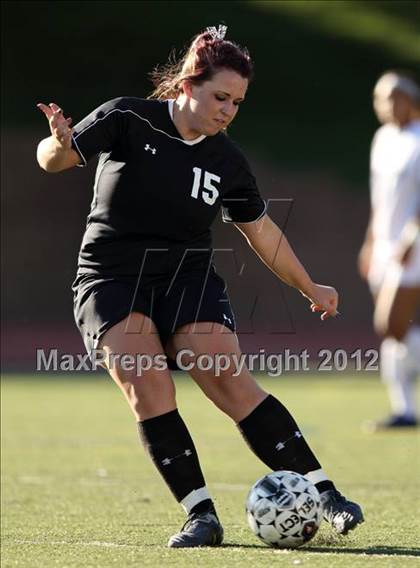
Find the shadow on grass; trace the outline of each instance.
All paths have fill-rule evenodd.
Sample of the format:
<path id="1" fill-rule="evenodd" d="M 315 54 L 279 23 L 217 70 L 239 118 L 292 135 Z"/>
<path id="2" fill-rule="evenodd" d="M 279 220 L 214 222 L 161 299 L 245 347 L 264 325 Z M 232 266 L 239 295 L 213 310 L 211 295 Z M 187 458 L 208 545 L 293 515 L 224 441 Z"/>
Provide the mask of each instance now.
<path id="1" fill-rule="evenodd" d="M 312 547 L 308 546 L 306 547 L 300 547 L 296 549 L 283 549 L 286 550 L 318 553 L 339 554 L 353 554 L 398 556 L 415 557 L 420 557 L 420 548 L 401 547 L 391 546 L 377 546 L 361 548 L 350 548 L 331 546 L 324 546 Z M 275 547 L 271 548 L 263 544 L 244 544 L 226 543 L 221 545 L 221 548 L 241 548 L 274 550 L 284 550 Z"/>
<path id="2" fill-rule="evenodd" d="M 326 553 L 335 553 L 356 554 L 375 555 L 404 556 L 409 556 L 416 557 L 420 556 L 420 548 L 408 548 L 392 546 L 371 546 L 373 547 L 359 548 L 343 548 L 313 547 L 306 547 L 301 549 L 307 552 Z"/>

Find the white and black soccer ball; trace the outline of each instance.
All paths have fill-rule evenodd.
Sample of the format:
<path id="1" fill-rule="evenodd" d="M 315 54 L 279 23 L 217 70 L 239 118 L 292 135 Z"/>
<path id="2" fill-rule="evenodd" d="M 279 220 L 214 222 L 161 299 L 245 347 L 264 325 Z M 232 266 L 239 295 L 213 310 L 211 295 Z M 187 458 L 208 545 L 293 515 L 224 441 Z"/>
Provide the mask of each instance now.
<path id="1" fill-rule="evenodd" d="M 248 495 L 246 503 L 246 512 L 249 525 L 256 536 L 268 545 L 281 548 L 296 548 L 312 539 L 318 530 L 323 517 L 319 492 L 313 484 L 303 476 L 295 472 L 289 471 L 277 471 L 269 474 L 258 480 L 251 489 Z"/>

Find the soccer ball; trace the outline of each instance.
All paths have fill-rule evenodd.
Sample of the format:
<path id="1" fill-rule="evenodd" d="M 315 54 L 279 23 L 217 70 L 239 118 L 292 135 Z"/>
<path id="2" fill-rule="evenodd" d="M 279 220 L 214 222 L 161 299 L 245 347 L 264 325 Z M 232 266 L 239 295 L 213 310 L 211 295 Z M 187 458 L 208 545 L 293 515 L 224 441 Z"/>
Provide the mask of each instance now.
<path id="1" fill-rule="evenodd" d="M 257 481 L 250 490 L 246 503 L 246 512 L 249 525 L 256 536 L 270 546 L 282 548 L 296 548 L 312 539 L 318 530 L 323 517 L 319 493 L 315 486 L 303 476 L 295 472 L 289 471 L 278 471 L 267 475 Z"/>

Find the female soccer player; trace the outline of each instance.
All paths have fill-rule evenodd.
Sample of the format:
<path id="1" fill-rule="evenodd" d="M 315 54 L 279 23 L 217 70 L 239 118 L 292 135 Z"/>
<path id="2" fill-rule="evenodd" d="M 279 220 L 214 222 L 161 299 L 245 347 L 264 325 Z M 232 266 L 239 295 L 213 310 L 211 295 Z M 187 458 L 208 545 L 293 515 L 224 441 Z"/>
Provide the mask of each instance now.
<path id="1" fill-rule="evenodd" d="M 299 290 L 310 302 L 312 311 L 322 312 L 321 319 L 336 315 L 338 296 L 333 288 L 314 283 L 294 254 L 284 235 L 268 216 L 247 161 L 225 132 L 244 100 L 253 71 L 248 51 L 224 39 L 225 28 L 218 26 L 196 36 L 180 63 L 154 72 L 155 90 L 150 100 L 123 96 L 105 103 L 71 129 L 71 121 L 55 103 L 38 105 L 49 121 L 51 136 L 39 142 L 37 157 L 40 166 L 48 172 L 58 172 L 85 163 L 99 153 L 92 204 L 80 252 L 77 277 L 74 284 L 76 321 L 89 352 L 98 347 L 106 353 L 108 372 L 125 395 L 137 421 L 142 442 L 168 486 L 189 515 L 185 524 L 169 541 L 171 548 L 221 544 L 224 534 L 204 479 L 193 441 L 177 409 L 174 383 L 167 366 L 160 364 L 166 354 L 172 359 L 186 348 L 195 355 L 186 358 L 193 365 L 189 373 L 211 401 L 230 416 L 255 454 L 272 470 L 289 469 L 305 475 L 320 489 L 326 518 L 338 532 L 344 534 L 364 520 L 360 507 L 344 498 L 327 477 L 289 412 L 279 401 L 260 388 L 246 368 L 234 377 L 233 356 L 240 356 L 233 315 L 222 279 L 216 274 L 212 261 L 210 225 L 221 207 L 224 221 L 235 224 L 261 259 L 280 279 Z M 211 356 L 226 354 L 231 364 L 216 378 L 213 370 L 203 370 L 194 364 L 201 353 Z M 141 371 L 141 376 L 122 362 L 122 354 L 134 356 L 141 352 L 159 362 Z"/>
<path id="2" fill-rule="evenodd" d="M 381 75 L 376 83 L 373 94 L 374 109 L 381 126 L 374 135 L 371 151 L 371 215 L 364 243 L 359 254 L 359 269 L 362 276 L 368 281 L 375 304 L 374 324 L 381 338 L 381 377 L 387 388 L 393 414 L 383 420 L 369 423 L 368 427 L 373 430 L 386 430 L 416 427 L 418 423 L 418 414 L 416 406 L 415 380 L 420 374 L 420 323 L 418 311 L 420 304 L 420 241 L 419 230 L 420 204 L 420 84 L 409 72 L 389 71 Z"/>

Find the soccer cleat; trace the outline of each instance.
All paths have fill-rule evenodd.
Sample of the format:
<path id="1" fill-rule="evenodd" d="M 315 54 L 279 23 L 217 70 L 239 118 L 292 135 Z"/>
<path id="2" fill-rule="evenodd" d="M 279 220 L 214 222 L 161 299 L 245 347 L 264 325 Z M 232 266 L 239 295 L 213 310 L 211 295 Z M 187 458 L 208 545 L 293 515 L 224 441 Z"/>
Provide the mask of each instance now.
<path id="1" fill-rule="evenodd" d="M 323 515 L 325 520 L 328 521 L 337 532 L 344 535 L 364 521 L 363 513 L 360 506 L 353 502 L 349 501 L 335 489 L 332 489 L 325 492 L 321 493 L 321 502 L 323 509 Z"/>
<path id="2" fill-rule="evenodd" d="M 190 515 L 179 533 L 172 536 L 169 540 L 168 547 L 190 547 L 213 546 L 217 546 L 221 544 L 223 540 L 223 528 L 215 514 L 210 512 L 200 514 L 196 513 Z"/>
<path id="3" fill-rule="evenodd" d="M 388 418 L 382 421 L 374 422 L 371 426 L 372 431 L 397 429 L 404 428 L 409 428 L 418 426 L 418 423 L 415 417 L 400 415 L 393 415 Z"/>

